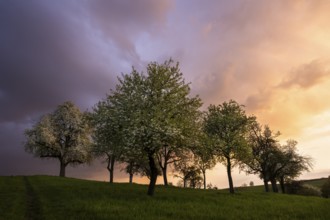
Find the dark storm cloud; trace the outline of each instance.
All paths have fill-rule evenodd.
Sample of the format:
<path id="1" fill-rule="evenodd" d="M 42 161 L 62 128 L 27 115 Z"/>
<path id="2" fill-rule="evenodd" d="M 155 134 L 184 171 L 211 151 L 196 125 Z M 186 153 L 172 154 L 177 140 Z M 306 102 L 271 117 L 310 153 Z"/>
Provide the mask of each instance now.
<path id="1" fill-rule="evenodd" d="M 21 120 L 37 111 L 42 112 L 47 110 L 66 100 L 76 101 L 81 106 L 86 107 L 86 99 L 93 97 L 101 97 L 113 84 L 113 76 L 121 72 L 115 63 L 121 62 L 114 56 L 115 52 L 122 59 L 137 65 L 140 61 L 134 47 L 133 39 L 137 37 L 139 32 L 152 32 L 156 30 L 158 25 L 165 19 L 165 12 L 168 6 L 168 2 L 162 1 L 158 2 L 147 0 L 136 2 L 118 1 L 90 1 L 85 4 L 79 1 L 9 1 L 0 3 L 0 25 L 1 29 L 0 44 L 1 71 L 0 86 L 0 106 L 6 106 L 1 108 L 0 122 L 6 121 Z M 104 34 L 99 36 L 92 33 L 98 31 Z M 112 42 L 112 46 L 107 45 L 108 41 Z"/>
<path id="2" fill-rule="evenodd" d="M 26 127 L 30 125 L 31 119 L 37 119 L 41 114 L 52 110 L 57 105 L 66 100 L 72 100 L 82 107 L 87 107 L 82 97 L 91 96 L 99 96 L 106 91 L 106 84 L 111 84 L 111 78 L 104 79 L 100 72 L 94 80 L 92 70 L 97 71 L 97 67 L 90 66 L 85 52 L 87 40 L 79 35 L 84 35 L 84 29 L 80 26 L 73 25 L 74 21 L 69 16 L 69 4 L 60 5 L 50 4 L 52 1 L 0 1 L 0 8 L 0 102 L 0 174 L 4 175 L 29 173 L 33 170 L 43 174 L 47 170 L 51 173 L 55 165 L 50 161 L 46 163 L 32 158 L 32 156 L 24 153 L 23 143 L 24 139 L 23 132 Z"/>
<path id="3" fill-rule="evenodd" d="M 0 90 L 2 94 L 0 98 L 0 104 L 1 108 L 0 121 L 19 121 L 32 114 L 49 110 L 58 104 L 68 99 L 80 102 L 79 104 L 83 106 L 83 101 L 81 97 L 88 95 L 99 95 L 106 90 L 106 86 L 111 85 L 111 77 L 105 78 L 104 72 L 96 72 L 97 68 L 93 69 L 93 64 L 90 63 L 88 56 L 88 50 L 85 30 L 72 19 L 69 15 L 70 10 L 69 5 L 59 5 L 53 4 L 49 1 L 8 1 L 1 3 L 0 15 L 1 13 L 0 26 L 1 27 L 0 52 L 1 64 L 0 69 L 1 73 L 0 77 Z"/>
<path id="4" fill-rule="evenodd" d="M 82 1 L 78 0 L 66 1 L 52 1 L 42 0 L 14 1 L 0 1 L 0 164 L 0 175 L 43 173 L 48 171 L 52 174 L 53 170 L 57 170 L 57 163 L 50 161 L 46 163 L 24 153 L 23 146 L 24 139 L 23 130 L 31 126 L 42 114 L 53 111 L 55 107 L 65 101 L 70 100 L 77 104 L 83 110 L 89 108 L 103 97 L 114 86 L 117 74 L 129 71 L 132 65 L 141 65 L 142 62 L 135 50 L 134 41 L 141 33 L 155 34 L 166 17 L 166 11 L 170 5 L 165 1 L 154 1 L 148 0 L 138 1 Z M 43 169 L 37 168 L 44 163 Z"/>

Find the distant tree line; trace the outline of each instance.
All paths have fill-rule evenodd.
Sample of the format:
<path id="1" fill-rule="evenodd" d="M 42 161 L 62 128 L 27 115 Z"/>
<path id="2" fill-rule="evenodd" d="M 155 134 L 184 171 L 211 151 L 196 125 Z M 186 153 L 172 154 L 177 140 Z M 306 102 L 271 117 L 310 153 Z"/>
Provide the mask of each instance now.
<path id="1" fill-rule="evenodd" d="M 299 155 L 296 148 L 297 142 L 289 139 L 286 144 L 281 145 L 278 139 L 279 133 L 271 130 L 267 125 L 263 126 L 258 123 L 256 117 L 247 115 L 243 106 L 233 100 L 217 105 L 210 105 L 206 111 L 201 111 L 202 102 L 199 97 L 191 95 L 189 83 L 185 82 L 178 63 L 168 60 L 161 64 L 154 62 L 148 64 L 146 73 L 140 72 L 133 68 L 131 73 L 121 75 L 115 88 L 102 100 L 97 103 L 90 112 L 81 112 L 72 102 L 66 102 L 58 107 L 54 112 L 45 115 L 29 129 L 25 131 L 26 138 L 25 147 L 26 151 L 42 158 L 57 158 L 60 163 L 60 176 L 65 176 L 65 166 L 89 162 L 94 158 L 102 158 L 106 163 L 111 184 L 114 180 L 115 165 L 119 163 L 125 164 L 124 170 L 128 173 L 131 184 L 134 175 L 138 174 L 149 177 L 148 195 L 153 195 L 158 176 L 162 175 L 164 185 L 169 185 L 167 175 L 170 170 L 174 170 L 176 177 L 181 178 L 182 187 L 207 188 L 206 179 L 206 171 L 213 168 L 218 162 L 223 163 L 226 167 L 230 193 L 234 193 L 234 187 L 232 175 L 232 168 L 237 167 L 249 174 L 257 174 L 264 181 L 265 191 L 269 192 L 269 181 L 274 192 L 278 192 L 277 182 L 279 182 L 283 193 L 285 191 L 284 184 L 297 177 L 304 171 L 308 171 L 311 167 L 311 158 Z"/>

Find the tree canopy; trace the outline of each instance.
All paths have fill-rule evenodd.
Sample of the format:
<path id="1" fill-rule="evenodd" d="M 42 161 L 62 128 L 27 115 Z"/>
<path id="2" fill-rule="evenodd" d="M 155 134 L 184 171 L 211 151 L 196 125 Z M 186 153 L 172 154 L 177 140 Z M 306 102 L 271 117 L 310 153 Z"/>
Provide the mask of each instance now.
<path id="1" fill-rule="evenodd" d="M 90 139 L 90 129 L 84 114 L 71 102 L 66 102 L 56 108 L 57 109 L 52 113 L 42 116 L 40 120 L 30 129 L 25 129 L 25 135 L 27 139 L 25 143 L 25 150 L 30 153 L 31 153 L 40 158 L 54 158 L 60 160 L 60 176 L 65 177 L 65 167 L 70 164 L 72 165 L 84 163 L 91 160 L 90 148 L 91 144 Z"/>

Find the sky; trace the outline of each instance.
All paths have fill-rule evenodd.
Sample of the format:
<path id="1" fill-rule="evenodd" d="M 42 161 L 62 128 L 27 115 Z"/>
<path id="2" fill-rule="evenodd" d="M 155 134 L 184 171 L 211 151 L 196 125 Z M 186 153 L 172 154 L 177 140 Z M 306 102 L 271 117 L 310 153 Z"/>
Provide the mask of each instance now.
<path id="1" fill-rule="evenodd" d="M 303 174 L 300 178 L 304 179 L 330 176 L 329 156 L 330 152 L 330 59 L 330 0 L 289 0 L 266 1 L 260 0 L 104 0 L 29 0 L 0 1 L 0 175 L 58 175 L 59 165 L 57 160 L 42 160 L 24 152 L 24 130 L 32 126 L 42 115 L 53 111 L 57 106 L 65 101 L 72 100 L 82 111 L 90 109 L 114 87 L 121 73 L 130 73 L 132 66 L 143 72 L 147 64 L 153 61 L 162 62 L 170 58 L 179 62 L 181 70 L 187 82 L 191 82 L 192 94 L 202 97 L 204 110 L 211 104 L 218 104 L 233 99 L 246 106 L 246 112 L 250 115 L 256 115 L 260 124 L 269 125 L 272 130 L 281 132 L 280 140 L 294 139 L 298 141 L 299 154 L 311 156 L 315 162 L 312 172 Z M 107 181 L 108 175 L 105 165 L 96 160 L 93 164 L 67 168 L 67 176 L 71 177 Z M 227 187 L 226 171 L 223 165 L 218 164 L 212 171 L 208 171 L 208 181 L 219 187 Z M 235 186 L 252 181 L 261 183 L 258 177 L 244 174 L 236 169 L 233 176 Z M 128 177 L 118 167 L 114 181 L 128 181 Z M 137 182 L 145 183 L 146 179 L 136 178 Z M 159 177 L 158 184 L 163 180 Z M 170 178 L 175 183 L 176 179 Z"/>

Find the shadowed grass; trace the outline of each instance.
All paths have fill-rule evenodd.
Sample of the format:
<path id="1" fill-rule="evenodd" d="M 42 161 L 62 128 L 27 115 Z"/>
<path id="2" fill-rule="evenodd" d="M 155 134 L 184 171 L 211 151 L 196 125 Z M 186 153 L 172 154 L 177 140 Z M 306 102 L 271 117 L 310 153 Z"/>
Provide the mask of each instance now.
<path id="1" fill-rule="evenodd" d="M 38 194 L 43 214 L 46 219 L 330 219 L 330 200 L 314 197 L 308 197 L 267 193 L 262 192 L 262 187 L 246 190 L 238 190 L 237 194 L 231 195 L 225 190 L 202 190 L 186 189 L 171 187 L 157 186 L 154 198 L 146 195 L 147 186 L 143 185 L 118 183 L 112 184 L 101 182 L 45 176 L 35 176 L 31 177 L 27 177 L 34 190 Z M 7 181 L 6 179 L 11 177 L 1 177 L 0 182 Z M 16 205 L 16 207 L 24 209 L 24 207 Z M 15 197 L 20 198 L 18 193 Z M 13 211 L 15 208 L 8 208 Z M 23 184 L 23 194 L 25 193 Z M 15 177 L 19 180 L 20 177 Z"/>
<path id="2" fill-rule="evenodd" d="M 29 181 L 28 178 L 29 177 L 24 177 L 25 186 L 26 190 L 26 203 L 27 201 L 26 207 L 25 218 L 29 220 L 39 220 L 44 219 L 42 213 L 41 206 L 38 195 L 36 193 Z"/>
<path id="3" fill-rule="evenodd" d="M 26 207 L 26 189 L 23 177 L 4 177 L 0 176 L 0 219 L 25 219 Z"/>

